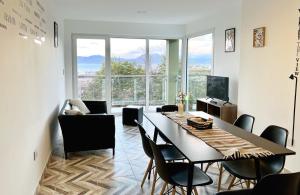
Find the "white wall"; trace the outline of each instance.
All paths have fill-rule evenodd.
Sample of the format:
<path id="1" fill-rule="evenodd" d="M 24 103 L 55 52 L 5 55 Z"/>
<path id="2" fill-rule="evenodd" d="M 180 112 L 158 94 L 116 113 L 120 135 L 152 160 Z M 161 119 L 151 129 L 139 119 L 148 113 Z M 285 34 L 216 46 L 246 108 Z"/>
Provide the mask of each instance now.
<path id="1" fill-rule="evenodd" d="M 221 76 L 225 76 L 229 77 L 230 84 L 229 85 L 229 97 L 231 102 L 237 103 L 238 97 L 238 75 L 239 71 L 240 51 L 240 32 L 241 4 L 240 0 L 237 0 L 236 4 L 229 8 L 219 12 L 213 13 L 202 19 L 188 24 L 186 26 L 186 34 L 189 36 L 193 36 L 201 34 L 210 30 L 214 30 L 214 75 Z M 236 51 L 229 53 L 224 52 L 225 42 L 225 30 L 229 28 L 236 28 Z"/>
<path id="2" fill-rule="evenodd" d="M 185 25 L 152 24 L 133 23 L 119 22 L 112 22 L 90 21 L 65 20 L 64 24 L 65 36 L 65 61 L 66 83 L 66 97 L 73 97 L 72 76 L 72 34 L 95 35 L 100 35 L 118 37 L 143 38 L 147 37 L 154 38 L 161 38 L 170 39 L 183 37 L 185 34 Z"/>
<path id="3" fill-rule="evenodd" d="M 31 36 L 26 40 L 17 35 L 19 31 L 18 27 L 10 27 L 6 30 L 0 29 L 0 87 L 1 91 L 0 122 L 0 150 L 1 158 L 0 172 L 1 194 L 14 195 L 32 195 L 35 191 L 47 161 L 51 152 L 51 141 L 50 137 L 54 135 L 57 128 L 57 113 L 64 94 L 63 57 L 63 40 L 60 38 L 60 48 L 54 49 L 53 45 L 53 19 L 52 12 L 53 8 L 52 0 L 43 0 L 47 12 L 44 18 L 48 21 L 46 28 L 47 33 L 45 42 L 41 45 L 34 43 Z M 12 7 L 19 9 L 19 1 L 15 0 L 8 0 L 6 5 L 0 8 L 1 17 L 4 11 L 10 13 Z M 36 161 L 33 160 L 33 153 L 35 150 L 39 153 Z M 34 21 L 33 15 L 27 17 Z M 59 23 L 61 31 L 63 26 Z M 26 13 L 19 11 L 22 15 Z"/>
<path id="4" fill-rule="evenodd" d="M 242 17 L 241 62 L 239 80 L 238 106 L 241 113 L 248 113 L 254 115 L 256 119 L 254 127 L 254 133 L 259 134 L 269 125 L 274 124 L 287 128 L 291 135 L 294 89 L 295 82 L 288 78 L 290 74 L 294 71 L 295 67 L 298 15 L 298 9 L 300 4 L 298 0 L 275 0 L 244 0 L 242 8 Z M 300 163 L 300 123 L 299 119 L 300 115 L 300 108 L 299 105 L 297 109 L 296 128 L 296 146 L 292 148 L 299 154 L 289 158 L 285 167 L 293 171 L 300 171 L 299 161 Z M 266 47 L 262 48 L 253 48 L 252 45 L 253 28 L 266 26 Z M 300 102 L 300 97 L 298 94 L 298 102 Z"/>

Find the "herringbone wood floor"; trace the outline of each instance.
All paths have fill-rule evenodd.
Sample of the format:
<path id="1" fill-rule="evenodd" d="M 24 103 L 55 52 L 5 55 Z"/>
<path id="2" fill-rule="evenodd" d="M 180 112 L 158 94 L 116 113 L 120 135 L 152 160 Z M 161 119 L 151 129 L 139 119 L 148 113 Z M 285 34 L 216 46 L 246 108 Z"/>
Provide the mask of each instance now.
<path id="1" fill-rule="evenodd" d="M 53 153 L 44 172 L 37 190 L 37 194 L 41 195 L 60 194 L 91 194 L 96 195 L 109 194 L 121 195 L 150 194 L 152 181 L 153 177 L 145 182 L 143 188 L 139 187 L 149 159 L 144 154 L 138 129 L 136 127 L 122 126 L 121 117 L 116 117 L 116 152 L 114 158 L 110 149 L 85 152 L 71 153 L 68 160 L 64 160 L 62 137 L 59 138 L 59 143 Z M 208 195 L 215 194 L 216 190 L 218 172 L 217 168 L 211 167 L 208 173 L 214 181 L 214 184 L 204 187 L 198 187 L 199 194 Z M 153 127 L 148 121 L 144 119 L 144 123 L 149 134 L 153 136 Z M 155 194 L 159 194 L 163 182 L 159 179 L 156 186 Z M 223 178 L 224 188 L 227 186 L 229 181 L 228 176 Z"/>

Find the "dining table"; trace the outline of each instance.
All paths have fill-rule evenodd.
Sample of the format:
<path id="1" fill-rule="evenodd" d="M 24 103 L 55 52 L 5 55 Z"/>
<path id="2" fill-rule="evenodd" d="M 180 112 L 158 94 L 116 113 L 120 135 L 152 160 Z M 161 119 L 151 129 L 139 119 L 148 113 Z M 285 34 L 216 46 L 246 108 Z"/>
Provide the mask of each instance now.
<path id="1" fill-rule="evenodd" d="M 192 134 L 175 121 L 171 119 L 162 113 L 152 113 L 144 113 L 145 118 L 155 127 L 153 139 L 156 143 L 157 139 L 159 133 L 166 137 L 171 144 L 175 146 L 178 151 L 187 159 L 189 165 L 188 172 L 188 179 L 187 194 L 190 195 L 192 191 L 192 186 L 193 170 L 195 165 L 198 164 L 218 162 L 229 160 L 233 159 L 226 159 L 222 153 L 215 148 L 205 142 Z M 189 112 L 189 114 L 198 117 L 204 118 L 208 118 L 213 120 L 213 124 L 219 128 L 233 135 L 243 139 L 255 145 L 271 152 L 275 156 L 279 156 L 294 155 L 295 152 L 285 147 L 270 141 L 254 134 L 246 131 L 242 129 L 209 114 L 199 111 Z M 261 179 L 260 166 L 259 162 L 262 157 L 253 157 L 255 161 L 256 173 L 258 182 Z"/>

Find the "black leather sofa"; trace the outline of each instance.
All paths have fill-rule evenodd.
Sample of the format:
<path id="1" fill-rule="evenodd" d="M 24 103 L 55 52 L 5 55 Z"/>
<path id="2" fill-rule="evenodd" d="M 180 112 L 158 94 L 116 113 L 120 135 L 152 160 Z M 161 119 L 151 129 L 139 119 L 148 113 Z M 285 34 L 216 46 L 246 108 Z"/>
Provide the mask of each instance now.
<path id="1" fill-rule="evenodd" d="M 106 114 L 107 112 L 106 101 L 84 101 L 85 104 L 91 112 L 90 114 L 82 115 L 66 115 L 65 112 L 66 109 L 71 109 L 71 106 L 68 100 L 66 100 L 59 114 L 58 118 L 62 132 L 64 145 L 65 158 L 67 159 L 68 152 L 84 151 L 91 150 L 105 149 L 112 148 L 113 150 L 113 156 L 115 153 L 115 120 L 114 115 L 110 115 Z"/>

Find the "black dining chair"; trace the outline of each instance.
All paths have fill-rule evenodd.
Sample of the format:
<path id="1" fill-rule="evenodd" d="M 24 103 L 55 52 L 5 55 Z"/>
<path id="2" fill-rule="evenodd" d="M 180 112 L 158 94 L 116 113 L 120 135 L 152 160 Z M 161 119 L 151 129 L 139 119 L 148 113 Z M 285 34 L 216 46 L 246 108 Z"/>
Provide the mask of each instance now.
<path id="1" fill-rule="evenodd" d="M 253 127 L 255 121 L 255 117 L 252 116 L 247 114 L 244 114 L 242 115 L 237 119 L 235 121 L 233 124 L 233 125 L 238 127 L 242 129 L 252 133 Z"/>
<path id="2" fill-rule="evenodd" d="M 219 195 L 264 195 L 268 194 L 275 195 L 299 195 L 300 193 L 300 172 L 296 172 L 298 173 L 278 174 L 273 174 L 265 176 L 265 177 L 255 185 L 253 189 L 246 189 L 231 191 L 226 191 L 218 193 L 216 194 Z"/>
<path id="3" fill-rule="evenodd" d="M 239 118 L 234 121 L 233 125 L 238 127 L 248 132 L 252 133 L 253 127 L 255 121 L 255 117 L 252 116 L 247 114 L 242 114 L 244 115 L 239 116 Z M 223 173 L 223 170 L 222 163 L 219 167 L 219 172 L 218 185 L 217 190 L 220 191 L 221 182 Z M 214 163 L 209 163 L 204 171 L 207 172 L 208 168 Z"/>
<path id="4" fill-rule="evenodd" d="M 172 195 L 175 195 L 176 190 L 176 186 L 180 187 L 183 192 L 183 187 L 187 187 L 188 185 L 188 171 L 189 165 L 188 163 L 180 162 L 166 162 L 166 160 L 163 155 L 162 151 L 156 143 L 154 143 L 147 135 L 146 139 L 147 138 L 151 146 L 153 153 L 155 161 L 157 173 L 164 181 L 165 182 L 162 189 L 160 194 L 163 194 L 167 185 L 168 184 L 172 185 Z M 201 186 L 208 185 L 212 183 L 212 179 L 199 168 L 195 166 L 194 168 L 192 184 L 195 195 L 197 192 L 196 186 Z"/>
<path id="5" fill-rule="evenodd" d="M 178 106 L 176 105 L 163 105 L 160 110 L 160 112 L 177 112 L 178 110 Z M 162 140 L 169 144 L 171 144 L 171 143 L 166 136 L 165 136 L 159 132 L 159 136 L 163 139 Z"/>
<path id="6" fill-rule="evenodd" d="M 143 185 L 148 174 L 148 179 L 150 179 L 151 171 L 153 168 L 153 161 L 154 157 L 153 154 L 152 149 L 148 140 L 146 136 L 146 132 L 143 126 L 136 120 L 135 121 L 135 122 L 138 126 L 142 141 L 143 148 L 145 153 L 150 159 L 141 184 L 141 187 L 143 187 Z M 167 161 L 182 160 L 186 158 L 172 145 L 166 144 L 160 144 L 162 145 L 158 145 L 158 147 L 161 151 L 165 160 Z M 154 178 L 153 180 L 151 194 L 153 194 L 155 189 L 155 185 L 157 176 L 157 171 L 155 171 Z"/>
<path id="7" fill-rule="evenodd" d="M 233 185 L 236 178 L 246 180 L 247 188 L 251 187 L 250 186 L 250 180 L 257 180 L 255 163 L 254 159 L 246 159 L 248 160 L 226 161 L 221 163 L 224 169 L 234 176 L 228 188 L 230 190 Z M 265 159 L 261 159 L 259 165 L 260 163 L 260 171 L 262 177 L 270 174 L 276 174 L 281 172 L 284 167 L 285 163 L 285 156 L 272 156 Z M 275 125 L 271 125 L 266 128 L 261 135 L 261 137 L 283 146 L 286 146 L 288 134 L 288 131 L 284 128 Z"/>
<path id="8" fill-rule="evenodd" d="M 178 106 L 176 105 L 163 105 L 161 108 L 161 112 L 174 112 L 178 111 Z"/>

